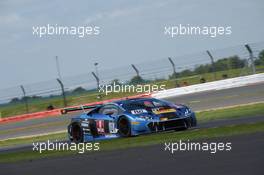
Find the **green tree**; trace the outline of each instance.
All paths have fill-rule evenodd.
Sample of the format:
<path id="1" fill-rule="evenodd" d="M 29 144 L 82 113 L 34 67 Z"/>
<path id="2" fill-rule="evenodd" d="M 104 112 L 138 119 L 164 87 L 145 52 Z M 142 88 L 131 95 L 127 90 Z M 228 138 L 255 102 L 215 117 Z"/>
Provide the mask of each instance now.
<path id="1" fill-rule="evenodd" d="M 233 56 L 232 56 L 228 58 L 230 61 L 230 67 L 234 69 L 241 68 L 243 68 L 245 65 L 245 60 L 240 59 L 237 55 Z"/>
<path id="2" fill-rule="evenodd" d="M 79 87 L 75 88 L 72 92 L 73 94 L 77 94 L 86 92 L 86 90 L 82 87 Z"/>
<path id="3" fill-rule="evenodd" d="M 20 99 L 16 97 L 14 98 L 12 98 L 9 103 L 16 103 L 20 102 Z"/>
<path id="4" fill-rule="evenodd" d="M 122 84 L 119 79 L 116 79 L 112 80 L 110 84 L 113 85 L 113 84 L 120 85 Z"/>
<path id="5" fill-rule="evenodd" d="M 186 69 L 180 72 L 180 74 L 181 77 L 189 76 L 193 75 L 193 72 L 191 70 L 187 69 Z"/>
<path id="6" fill-rule="evenodd" d="M 140 76 L 137 75 L 135 76 L 131 79 L 129 83 L 132 84 L 137 85 L 135 84 L 140 84 L 145 83 L 145 80 Z"/>
<path id="7" fill-rule="evenodd" d="M 170 76 L 169 74 L 169 79 L 175 79 L 179 77 L 180 75 L 180 73 L 177 73 L 176 72 L 172 73 Z"/>
<path id="8" fill-rule="evenodd" d="M 195 68 L 194 72 L 197 74 L 201 74 L 211 72 L 211 65 L 207 64 L 205 65 L 201 65 Z"/>
<path id="9" fill-rule="evenodd" d="M 263 50 L 259 53 L 258 58 L 259 59 L 255 60 L 255 64 L 258 65 L 264 65 L 264 50 Z"/>

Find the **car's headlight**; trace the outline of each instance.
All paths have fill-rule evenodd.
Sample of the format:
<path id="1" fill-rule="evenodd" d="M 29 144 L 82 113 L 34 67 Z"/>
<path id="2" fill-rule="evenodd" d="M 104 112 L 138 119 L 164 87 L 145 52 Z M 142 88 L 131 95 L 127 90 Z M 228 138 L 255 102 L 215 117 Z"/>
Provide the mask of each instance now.
<path id="1" fill-rule="evenodd" d="M 190 108 L 186 107 L 185 112 L 184 111 L 185 116 L 187 116 L 191 114 L 192 112 Z"/>

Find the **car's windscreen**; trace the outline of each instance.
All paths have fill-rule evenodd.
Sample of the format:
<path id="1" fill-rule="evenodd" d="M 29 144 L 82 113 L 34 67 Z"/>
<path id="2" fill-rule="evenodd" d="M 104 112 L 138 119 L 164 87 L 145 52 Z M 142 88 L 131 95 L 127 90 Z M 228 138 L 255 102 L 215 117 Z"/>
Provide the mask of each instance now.
<path id="1" fill-rule="evenodd" d="M 162 101 L 156 100 L 141 100 L 143 101 L 129 102 L 122 105 L 122 106 L 125 110 L 129 112 L 137 110 L 142 110 L 151 111 L 152 109 L 161 108 L 161 107 L 164 108 L 170 108 L 170 106 L 166 103 Z"/>

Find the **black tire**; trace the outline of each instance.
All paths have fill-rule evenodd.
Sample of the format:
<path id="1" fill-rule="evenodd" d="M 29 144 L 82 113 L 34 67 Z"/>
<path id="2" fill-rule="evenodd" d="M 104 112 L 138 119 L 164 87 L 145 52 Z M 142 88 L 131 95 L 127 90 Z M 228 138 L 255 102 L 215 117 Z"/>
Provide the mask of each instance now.
<path id="1" fill-rule="evenodd" d="M 118 131 L 120 135 L 120 136 L 125 137 L 130 137 L 131 135 L 131 124 L 129 120 L 125 117 L 120 117 L 120 119 L 118 121 L 118 129 L 119 129 Z"/>
<path id="2" fill-rule="evenodd" d="M 187 130 L 189 127 L 188 121 L 184 120 L 183 123 L 184 125 L 181 127 L 174 130 L 176 131 L 180 131 Z"/>
<path id="3" fill-rule="evenodd" d="M 89 120 L 89 125 L 90 131 L 93 137 L 98 137 L 99 135 L 98 131 L 96 127 L 96 123 L 95 120 Z"/>
<path id="4" fill-rule="evenodd" d="M 195 116 L 193 119 L 192 117 L 192 127 L 196 127 L 197 125 L 197 120 Z"/>
<path id="5" fill-rule="evenodd" d="M 81 127 L 80 128 L 79 124 L 75 123 L 76 124 L 72 124 L 71 133 L 72 137 L 72 141 L 76 143 L 80 143 L 83 142 L 83 131 Z"/>

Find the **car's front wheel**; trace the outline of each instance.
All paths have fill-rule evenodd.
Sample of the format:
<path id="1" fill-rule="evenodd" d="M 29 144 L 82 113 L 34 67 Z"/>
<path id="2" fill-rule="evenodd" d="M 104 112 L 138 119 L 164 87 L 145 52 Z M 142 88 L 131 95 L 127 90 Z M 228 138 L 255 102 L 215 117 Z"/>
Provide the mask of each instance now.
<path id="1" fill-rule="evenodd" d="M 186 130 L 190 127 L 188 126 L 190 125 L 188 121 L 184 120 L 182 122 L 182 126 L 174 130 L 177 131 L 181 131 Z"/>

